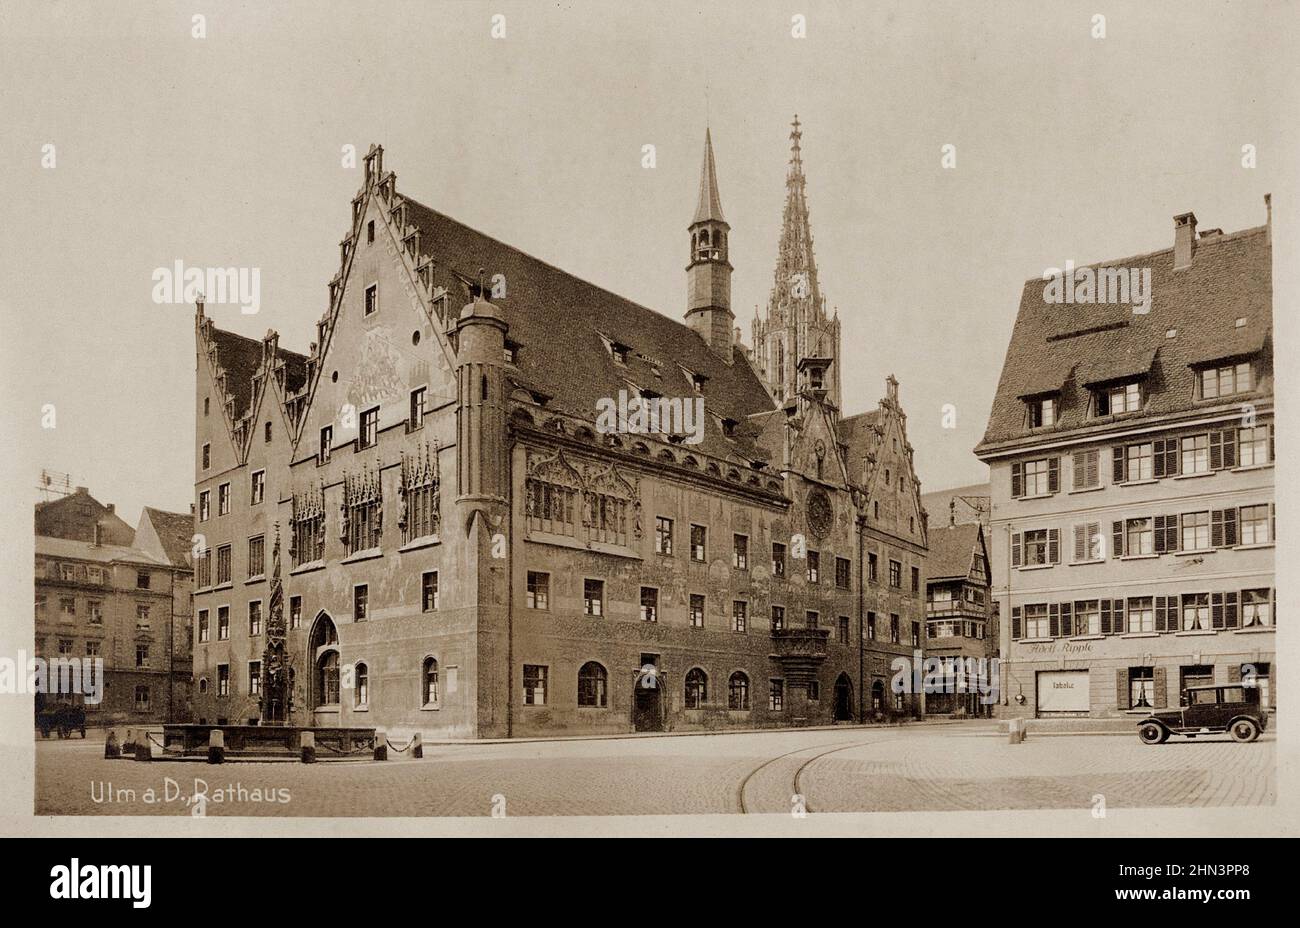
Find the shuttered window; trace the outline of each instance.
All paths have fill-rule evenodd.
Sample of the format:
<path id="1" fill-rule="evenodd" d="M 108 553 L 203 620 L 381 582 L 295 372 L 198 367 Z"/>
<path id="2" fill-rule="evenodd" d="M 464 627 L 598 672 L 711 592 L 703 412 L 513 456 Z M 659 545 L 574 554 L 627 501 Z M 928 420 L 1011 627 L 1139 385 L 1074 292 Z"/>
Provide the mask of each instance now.
<path id="1" fill-rule="evenodd" d="M 1100 486 L 1099 465 L 1100 452 L 1096 449 L 1074 452 L 1072 458 L 1073 482 L 1072 486 L 1074 490 L 1094 488 Z"/>
<path id="2" fill-rule="evenodd" d="M 1076 524 L 1073 528 L 1073 560 L 1076 564 L 1104 560 L 1104 545 L 1102 539 L 1100 522 Z"/>

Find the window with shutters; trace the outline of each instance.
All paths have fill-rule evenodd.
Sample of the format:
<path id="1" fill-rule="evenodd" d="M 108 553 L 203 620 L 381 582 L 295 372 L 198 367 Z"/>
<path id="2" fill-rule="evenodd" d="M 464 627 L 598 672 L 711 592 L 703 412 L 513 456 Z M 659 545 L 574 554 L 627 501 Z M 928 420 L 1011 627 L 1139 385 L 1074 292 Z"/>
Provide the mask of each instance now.
<path id="1" fill-rule="evenodd" d="M 1235 467 L 1237 462 L 1237 429 L 1224 429 L 1210 432 L 1208 436 L 1209 450 L 1209 465 L 1211 470 L 1221 470 Z"/>
<path id="2" fill-rule="evenodd" d="M 1211 623 L 1214 629 L 1231 629 L 1239 627 L 1239 594 L 1235 591 L 1210 593 L 1211 615 Z"/>
<path id="3" fill-rule="evenodd" d="M 1210 472 L 1209 437 L 1208 433 L 1194 436 L 1186 436 L 1181 439 L 1181 461 L 1180 472 L 1185 475 L 1189 474 L 1206 473 Z"/>
<path id="4" fill-rule="evenodd" d="M 1273 540 L 1270 505 L 1240 506 L 1238 519 L 1240 544 L 1245 545 L 1267 544 Z"/>
<path id="5" fill-rule="evenodd" d="M 1211 548 L 1210 515 L 1208 511 L 1181 514 L 1181 551 L 1201 551 Z"/>
<path id="6" fill-rule="evenodd" d="M 1155 630 L 1162 633 L 1178 631 L 1179 626 L 1179 600 L 1178 595 L 1154 596 Z"/>
<path id="7" fill-rule="evenodd" d="M 1040 529 L 1023 533 L 1023 566 L 1030 567 L 1054 564 L 1059 562 L 1059 534 L 1057 529 Z"/>
<path id="8" fill-rule="evenodd" d="M 1179 516 L 1171 515 L 1161 515 L 1153 517 L 1153 527 L 1154 549 L 1156 554 L 1171 553 L 1179 551 Z"/>
<path id="9" fill-rule="evenodd" d="M 1174 438 L 1153 441 L 1153 473 L 1155 478 L 1171 477 L 1178 475 L 1179 453 L 1179 440 Z"/>
<path id="10" fill-rule="evenodd" d="M 1072 456 L 1072 467 L 1073 477 L 1072 486 L 1074 490 L 1091 489 L 1100 486 L 1099 465 L 1100 453 L 1098 449 L 1087 450 L 1074 452 Z"/>
<path id="11" fill-rule="evenodd" d="M 1125 633 L 1125 618 L 1124 601 L 1119 599 L 1113 600 L 1103 598 L 1100 602 L 1101 622 L 1101 632 L 1104 635 Z"/>
<path id="12" fill-rule="evenodd" d="M 1104 560 L 1105 555 L 1103 538 L 1100 522 L 1092 522 L 1073 525 L 1073 563 L 1086 563 Z"/>
<path id="13" fill-rule="evenodd" d="M 1019 498 L 1042 496 L 1057 492 L 1059 488 L 1059 458 L 1050 458 L 1031 461 L 1012 463 L 1012 496 Z"/>
<path id="14" fill-rule="evenodd" d="M 1128 709 L 1149 709 L 1155 707 L 1155 676 L 1153 667 L 1130 667 L 1128 671 L 1129 693 Z"/>
<path id="15" fill-rule="evenodd" d="M 1185 631 L 1211 630 L 1210 599 L 1209 593 L 1191 593 L 1182 595 L 1182 614 L 1181 629 Z"/>
<path id="16" fill-rule="evenodd" d="M 1075 601 L 1074 606 L 1074 635 L 1102 635 L 1100 604 L 1099 600 L 1089 600 L 1087 601 Z"/>
<path id="17" fill-rule="evenodd" d="M 1270 589 L 1251 589 L 1242 591 L 1241 596 L 1242 627 L 1262 627 L 1274 625 Z"/>
<path id="18" fill-rule="evenodd" d="M 1238 465 L 1242 467 L 1263 465 L 1269 463 L 1271 459 L 1270 448 L 1271 444 L 1270 437 L 1271 426 L 1264 425 L 1251 428 L 1242 428 L 1238 430 L 1237 437 Z"/>
<path id="19" fill-rule="evenodd" d="M 1046 638 L 1050 636 L 1049 611 L 1047 604 L 1031 604 L 1023 607 L 1024 627 L 1024 634 L 1026 638 Z"/>
<path id="20" fill-rule="evenodd" d="M 1128 599 L 1127 606 L 1128 631 L 1132 633 L 1155 632 L 1155 620 L 1154 597 L 1133 597 Z"/>
<path id="21" fill-rule="evenodd" d="M 1153 463 L 1153 443 L 1141 443 L 1127 446 L 1125 461 L 1124 478 L 1126 482 L 1132 482 L 1153 479 L 1154 474 Z"/>
<path id="22" fill-rule="evenodd" d="M 1152 517 L 1126 519 L 1124 542 L 1124 556 L 1131 556 L 1151 555 L 1155 553 L 1154 546 L 1154 529 Z"/>

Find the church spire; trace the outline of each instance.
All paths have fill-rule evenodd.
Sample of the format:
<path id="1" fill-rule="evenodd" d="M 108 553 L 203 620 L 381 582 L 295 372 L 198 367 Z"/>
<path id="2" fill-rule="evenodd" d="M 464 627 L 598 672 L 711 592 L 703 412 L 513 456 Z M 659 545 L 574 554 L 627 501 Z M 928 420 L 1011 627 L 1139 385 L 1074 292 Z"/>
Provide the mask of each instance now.
<path id="1" fill-rule="evenodd" d="M 710 221 L 724 221 L 720 200 L 710 131 L 706 126 L 706 133 L 704 157 L 701 174 L 698 203 L 692 224 Z"/>
<path id="2" fill-rule="evenodd" d="M 800 379 L 812 377 L 800 371 L 820 370 L 818 393 L 836 407 L 840 408 L 840 331 L 838 317 L 828 317 L 815 262 L 802 155 L 802 125 L 795 115 L 789 136 L 791 145 L 786 177 L 786 195 L 773 284 L 766 313 L 756 316 L 753 327 L 754 358 L 774 400 L 783 404 L 810 387 Z M 803 362 L 812 360 L 819 362 L 810 366 Z"/>

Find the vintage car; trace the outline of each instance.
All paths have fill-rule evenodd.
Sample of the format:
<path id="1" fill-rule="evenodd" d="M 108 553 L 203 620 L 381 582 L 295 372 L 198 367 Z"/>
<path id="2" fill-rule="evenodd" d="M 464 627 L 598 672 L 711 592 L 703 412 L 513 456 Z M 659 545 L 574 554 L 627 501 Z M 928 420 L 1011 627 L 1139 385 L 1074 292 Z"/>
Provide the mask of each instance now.
<path id="1" fill-rule="evenodd" d="M 1180 699 L 1180 709 L 1153 712 L 1138 723 L 1138 735 L 1144 743 L 1153 745 L 1165 742 L 1172 733 L 1192 738 L 1199 736 L 1228 732 L 1236 742 L 1255 741 L 1267 726 L 1268 712 L 1259 705 L 1258 689 L 1240 684 L 1205 684 L 1186 688 Z"/>

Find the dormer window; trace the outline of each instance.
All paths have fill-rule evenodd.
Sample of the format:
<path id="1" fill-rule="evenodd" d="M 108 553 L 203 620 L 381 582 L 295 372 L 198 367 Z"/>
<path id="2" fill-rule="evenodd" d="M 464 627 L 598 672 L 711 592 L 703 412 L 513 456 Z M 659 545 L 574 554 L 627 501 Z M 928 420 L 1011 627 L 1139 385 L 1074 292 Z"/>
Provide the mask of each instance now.
<path id="1" fill-rule="evenodd" d="M 1127 383 L 1110 385 L 1099 388 L 1096 392 L 1096 415 L 1100 417 L 1140 411 L 1142 403 L 1141 383 L 1134 381 Z"/>
<path id="2" fill-rule="evenodd" d="M 734 437 L 737 424 L 738 424 L 736 420 L 728 418 L 723 418 L 721 421 L 722 428 L 724 436 L 729 437 Z"/>
<path id="3" fill-rule="evenodd" d="M 1057 398 L 1053 396 L 1035 398 L 1027 401 L 1030 428 L 1041 428 L 1054 425 L 1057 417 Z"/>
<path id="4" fill-rule="evenodd" d="M 626 365 L 628 359 L 629 347 L 615 342 L 611 342 L 609 347 L 611 355 L 616 362 L 620 364 Z"/>
<path id="5" fill-rule="evenodd" d="M 375 313 L 378 308 L 378 284 L 372 284 L 365 289 L 364 300 L 364 315 L 369 316 Z"/>
<path id="6" fill-rule="evenodd" d="M 1253 387 L 1253 371 L 1250 363 L 1246 361 L 1234 364 L 1221 365 L 1203 369 L 1199 372 L 1198 383 L 1201 399 L 1209 399 L 1225 397 L 1235 394 L 1250 391 Z"/>
<path id="7" fill-rule="evenodd" d="M 515 343 L 506 341 L 503 353 L 504 363 L 512 365 L 517 365 L 518 361 L 519 346 Z"/>

